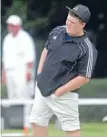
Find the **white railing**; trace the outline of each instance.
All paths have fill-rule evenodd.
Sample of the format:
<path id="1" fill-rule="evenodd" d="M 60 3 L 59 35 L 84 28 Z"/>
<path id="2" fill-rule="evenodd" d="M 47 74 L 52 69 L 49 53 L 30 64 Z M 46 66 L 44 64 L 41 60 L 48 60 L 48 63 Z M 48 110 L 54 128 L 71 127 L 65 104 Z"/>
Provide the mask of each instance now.
<path id="1" fill-rule="evenodd" d="M 107 105 L 107 98 L 102 98 L 104 99 L 100 98 L 91 98 L 93 99 L 87 98 L 83 98 L 85 99 L 82 98 L 80 99 L 79 100 L 79 104 L 82 105 Z M 16 100 L 5 99 L 1 99 L 0 101 L 0 105 L 4 106 L 13 105 L 21 105 L 32 104 L 34 100 L 33 99 L 31 100 L 25 100 L 23 99 L 24 100 L 19 99 L 21 100 L 16 99 L 18 100 L 14 99 Z"/>

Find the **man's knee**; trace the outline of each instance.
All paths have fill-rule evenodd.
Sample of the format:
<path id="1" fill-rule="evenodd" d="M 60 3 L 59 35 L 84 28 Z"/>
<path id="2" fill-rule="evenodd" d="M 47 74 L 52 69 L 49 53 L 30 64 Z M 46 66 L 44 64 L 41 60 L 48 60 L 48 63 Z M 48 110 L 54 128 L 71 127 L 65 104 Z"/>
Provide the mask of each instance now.
<path id="1" fill-rule="evenodd" d="M 66 119 L 63 123 L 62 121 L 61 124 L 62 130 L 66 132 L 66 131 L 69 132 L 73 132 L 71 133 L 78 131 L 80 131 L 80 124 L 79 120 L 72 121 L 70 118 L 68 122 L 68 119 L 66 122 Z"/>
<path id="2" fill-rule="evenodd" d="M 30 117 L 30 123 L 35 126 L 41 126 L 45 127 L 48 126 L 49 121 L 50 120 L 45 118 L 39 117 Z"/>
<path id="3" fill-rule="evenodd" d="M 37 123 L 35 123 L 31 122 L 32 128 L 34 129 L 41 128 L 45 128 L 49 126 L 47 125 L 46 127 L 44 124 L 44 126 Z"/>

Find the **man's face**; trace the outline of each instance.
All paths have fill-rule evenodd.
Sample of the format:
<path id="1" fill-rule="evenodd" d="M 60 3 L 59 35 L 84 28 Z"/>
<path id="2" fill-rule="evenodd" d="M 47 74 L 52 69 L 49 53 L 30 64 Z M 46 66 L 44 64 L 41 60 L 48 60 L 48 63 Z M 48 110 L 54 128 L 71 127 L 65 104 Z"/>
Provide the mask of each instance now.
<path id="1" fill-rule="evenodd" d="M 16 35 L 20 28 L 20 26 L 18 25 L 8 24 L 8 31 L 14 35 Z"/>
<path id="2" fill-rule="evenodd" d="M 72 36 L 76 36 L 80 35 L 81 32 L 83 32 L 83 29 L 85 25 L 85 23 L 83 23 L 80 19 L 69 13 L 68 14 L 66 21 L 66 29 L 67 33 L 71 35 Z"/>

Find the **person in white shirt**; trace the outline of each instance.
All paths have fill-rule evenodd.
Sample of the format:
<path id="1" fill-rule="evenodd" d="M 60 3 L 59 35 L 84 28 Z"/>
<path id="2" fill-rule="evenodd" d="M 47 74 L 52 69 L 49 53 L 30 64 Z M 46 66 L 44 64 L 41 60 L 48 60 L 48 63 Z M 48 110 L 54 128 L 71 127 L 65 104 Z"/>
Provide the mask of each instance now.
<path id="1" fill-rule="evenodd" d="M 34 89 L 34 67 L 36 58 L 35 53 L 35 46 L 34 42 L 32 38 L 22 27 L 22 20 L 19 16 L 15 15 L 10 15 L 6 21 L 9 33 L 5 37 L 3 41 L 3 70 L 5 73 L 7 89 L 8 97 L 10 99 L 31 99 L 34 92 L 33 87 Z M 28 123 L 28 116 L 29 106 L 27 105 L 24 112 L 25 113 L 24 120 L 24 127 L 27 128 L 28 128 L 29 124 Z"/>

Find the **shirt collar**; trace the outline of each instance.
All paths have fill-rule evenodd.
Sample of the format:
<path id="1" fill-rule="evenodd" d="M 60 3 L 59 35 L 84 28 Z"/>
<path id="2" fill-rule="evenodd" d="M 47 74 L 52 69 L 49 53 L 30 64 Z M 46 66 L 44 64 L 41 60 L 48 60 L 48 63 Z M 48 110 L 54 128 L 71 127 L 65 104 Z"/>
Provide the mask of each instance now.
<path id="1" fill-rule="evenodd" d="M 66 28 L 65 26 L 64 33 L 64 40 L 65 42 L 69 41 L 67 42 L 72 41 L 76 43 L 81 43 L 87 36 L 85 31 L 84 30 L 84 35 L 80 36 L 74 36 L 76 37 L 72 36 L 71 35 L 71 40 L 65 40 L 65 36 L 67 32 L 66 33 Z"/>

